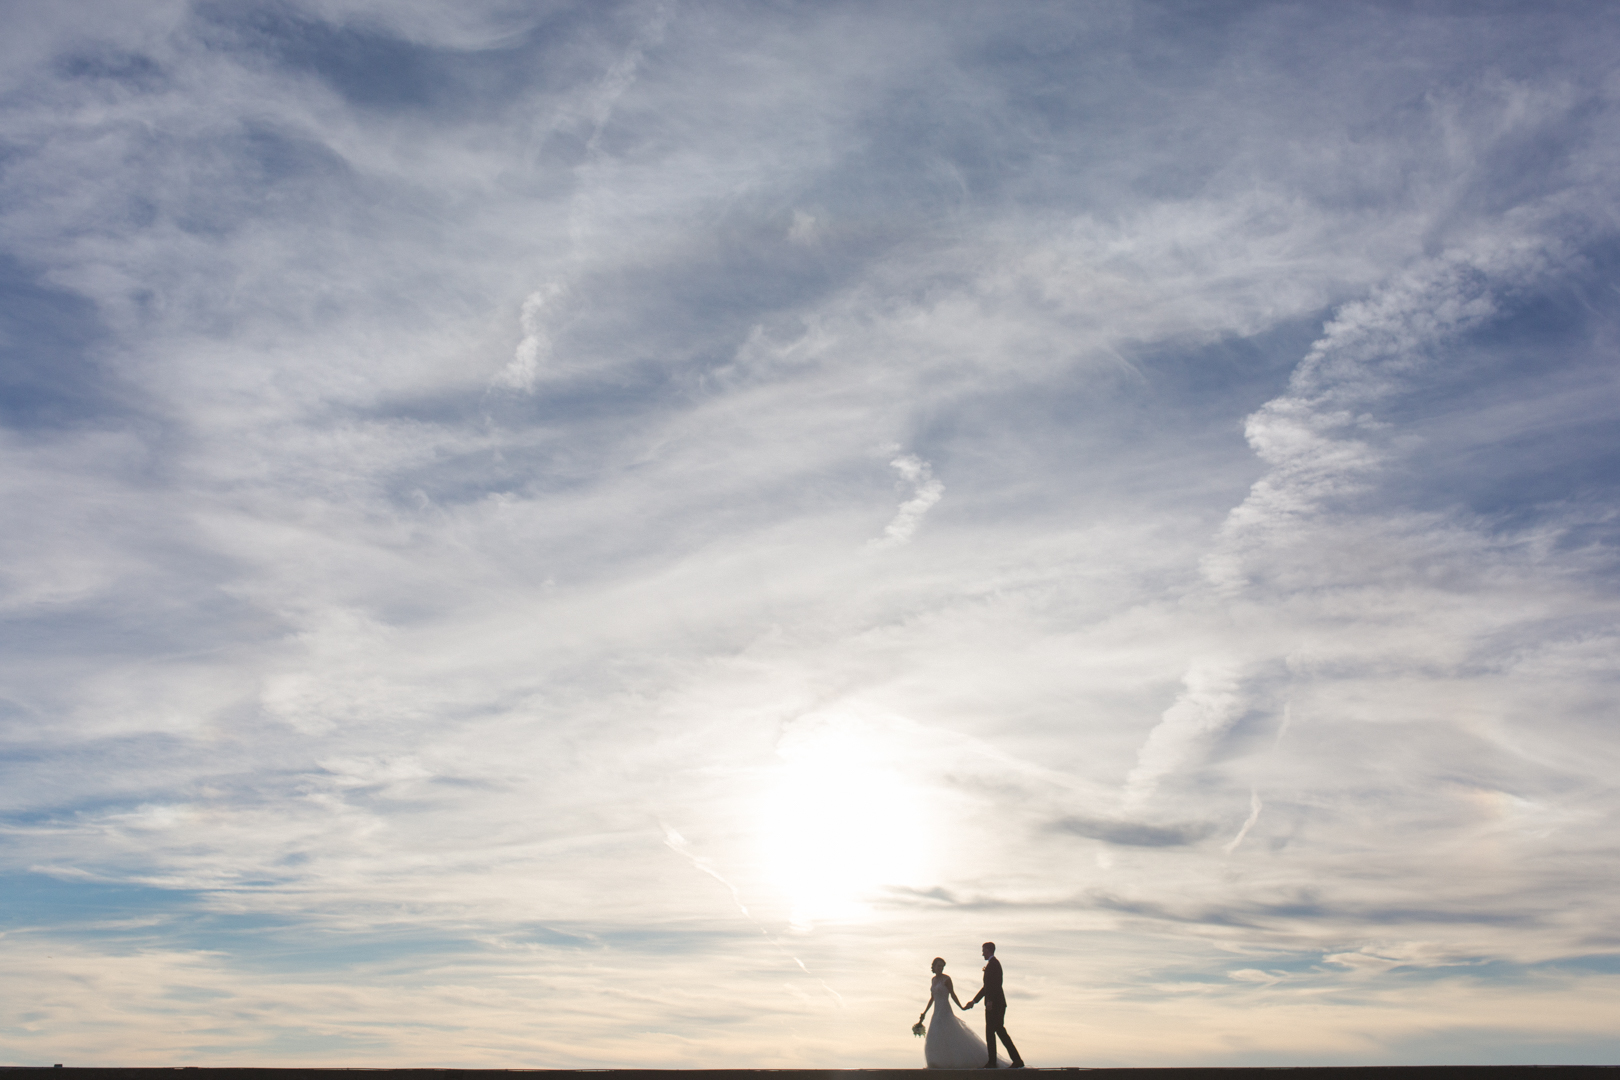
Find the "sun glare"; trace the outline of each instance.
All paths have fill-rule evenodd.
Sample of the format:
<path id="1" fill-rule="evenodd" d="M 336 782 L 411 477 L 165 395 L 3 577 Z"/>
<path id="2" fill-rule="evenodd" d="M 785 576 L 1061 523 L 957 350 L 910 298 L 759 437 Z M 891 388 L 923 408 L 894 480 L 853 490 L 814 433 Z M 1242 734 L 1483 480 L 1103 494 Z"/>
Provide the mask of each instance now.
<path id="1" fill-rule="evenodd" d="M 764 797 L 760 826 L 773 879 L 789 901 L 793 927 L 805 931 L 821 920 L 858 918 L 868 911 L 870 899 L 885 886 L 913 883 L 926 871 L 931 840 L 923 792 L 905 780 L 893 740 L 857 721 L 836 719 L 800 720 L 777 747 L 783 762 Z"/>

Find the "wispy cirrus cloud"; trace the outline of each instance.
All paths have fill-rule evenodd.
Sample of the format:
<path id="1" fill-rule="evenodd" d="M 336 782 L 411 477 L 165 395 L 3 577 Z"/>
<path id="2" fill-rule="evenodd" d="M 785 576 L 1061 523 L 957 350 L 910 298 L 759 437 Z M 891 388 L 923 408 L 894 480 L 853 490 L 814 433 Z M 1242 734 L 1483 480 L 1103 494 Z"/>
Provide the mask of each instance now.
<path id="1" fill-rule="evenodd" d="M 901 455 L 889 463 L 899 475 L 901 481 L 911 486 L 914 493 L 899 505 L 895 516 L 885 528 L 882 536 L 870 542 L 883 545 L 903 544 L 909 542 L 927 512 L 944 496 L 944 484 L 932 475 L 931 465 L 913 455 Z"/>

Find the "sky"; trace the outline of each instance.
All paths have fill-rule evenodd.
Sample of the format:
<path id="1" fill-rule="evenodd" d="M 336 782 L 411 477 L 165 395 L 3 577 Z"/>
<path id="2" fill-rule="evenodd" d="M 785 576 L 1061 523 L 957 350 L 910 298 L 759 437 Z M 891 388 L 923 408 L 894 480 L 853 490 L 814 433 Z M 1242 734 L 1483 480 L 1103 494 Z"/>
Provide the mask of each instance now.
<path id="1" fill-rule="evenodd" d="M 1040 1066 L 1619 1062 L 1620 623 L 1620 8 L 1603 2 L 563 2 L 11 0 L 0 15 L 0 620 L 0 1064 L 834 1068 L 921 1066 L 912 1025 L 937 955 L 962 991 L 977 989 L 980 942 L 998 942 L 1019 1050 Z"/>

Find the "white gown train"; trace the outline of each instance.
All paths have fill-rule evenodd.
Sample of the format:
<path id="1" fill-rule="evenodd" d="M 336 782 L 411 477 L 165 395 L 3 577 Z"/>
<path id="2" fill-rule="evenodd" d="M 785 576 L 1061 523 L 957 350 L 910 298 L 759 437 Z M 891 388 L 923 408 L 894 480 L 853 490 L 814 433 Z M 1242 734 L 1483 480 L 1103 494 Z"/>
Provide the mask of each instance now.
<path id="1" fill-rule="evenodd" d="M 950 995 L 949 985 L 944 976 L 934 976 L 931 986 L 933 1005 L 932 1014 L 928 1024 L 924 1048 L 926 1067 L 932 1069 L 975 1069 L 985 1066 L 988 1060 L 985 1043 L 979 1034 L 956 1011 Z M 1004 1067 L 1008 1064 L 998 1052 L 997 1062 Z"/>

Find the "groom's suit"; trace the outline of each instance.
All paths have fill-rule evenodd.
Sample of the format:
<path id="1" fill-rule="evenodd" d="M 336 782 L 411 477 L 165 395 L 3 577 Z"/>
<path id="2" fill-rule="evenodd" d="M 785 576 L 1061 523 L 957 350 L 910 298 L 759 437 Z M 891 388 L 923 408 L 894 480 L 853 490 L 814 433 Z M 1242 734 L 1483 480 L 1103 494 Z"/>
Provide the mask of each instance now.
<path id="1" fill-rule="evenodd" d="M 969 1006 L 983 999 L 985 1003 L 986 1025 L 986 1041 L 989 1063 L 992 1068 L 996 1063 L 996 1040 L 998 1036 L 1006 1048 L 1013 1065 L 1022 1065 L 1021 1057 L 1005 1029 L 1005 1020 L 1007 1004 L 1003 988 L 1003 972 L 998 959 L 993 955 L 988 959 L 984 969 L 983 987 L 969 1004 Z"/>

